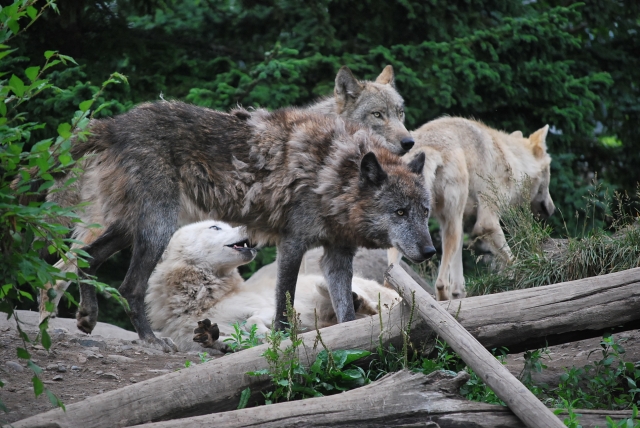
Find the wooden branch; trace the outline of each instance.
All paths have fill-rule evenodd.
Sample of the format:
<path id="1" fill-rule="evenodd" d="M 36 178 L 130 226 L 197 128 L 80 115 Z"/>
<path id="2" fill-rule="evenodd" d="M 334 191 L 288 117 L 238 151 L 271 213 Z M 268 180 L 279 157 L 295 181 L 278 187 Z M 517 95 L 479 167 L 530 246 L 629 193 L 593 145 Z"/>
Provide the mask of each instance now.
<path id="1" fill-rule="evenodd" d="M 341 426 L 346 427 L 368 427 L 409 426 L 449 428 L 471 426 L 478 428 L 520 428 L 525 426 L 507 407 L 468 401 L 458 395 L 459 388 L 470 378 L 465 371 L 454 377 L 439 371 L 426 376 L 408 371 L 402 371 L 390 374 L 367 386 L 332 396 L 251 408 L 169 421 L 140 425 L 139 428 L 165 428 L 177 426 L 184 428 L 197 428 L 205 426 L 233 428 L 258 426 L 268 428 Z M 606 426 L 606 416 L 612 416 L 618 419 L 631 417 L 631 412 L 599 411 L 575 411 L 581 415 L 580 420 L 582 427 Z"/>
<path id="2" fill-rule="evenodd" d="M 449 345 L 462 359 L 508 406 L 529 428 L 541 428 L 564 427 L 563 423 L 515 377 L 461 325 L 430 295 L 421 288 L 401 267 L 392 265 L 387 271 L 386 279 L 399 293 L 409 305 L 415 299 L 415 309 L 435 332 L 446 341 Z"/>
<path id="3" fill-rule="evenodd" d="M 640 267 L 627 271 L 566 283 L 439 303 L 488 349 L 503 345 L 513 351 L 525 345 L 544 346 L 545 338 L 551 343 L 571 342 L 572 336 L 595 337 L 603 329 L 619 326 L 629 329 L 640 320 Z M 264 380 L 244 375 L 246 371 L 267 368 L 261 355 L 265 345 L 215 360 L 99 395 L 67 406 L 66 413 L 58 408 L 15 423 L 16 427 L 72 426 L 93 427 L 127 426 L 147 422 L 236 409 L 242 389 L 249 387 L 256 393 L 267 384 Z M 332 349 L 360 349 L 375 350 L 380 332 L 379 318 L 373 317 L 322 329 L 323 340 Z M 401 347 L 401 328 L 407 324 L 409 309 L 404 305 L 399 305 L 384 317 L 383 343 Z M 414 323 L 411 334 L 412 340 L 422 342 L 433 332 L 421 321 Z M 315 332 L 302 334 L 312 362 L 317 352 L 312 350 Z"/>

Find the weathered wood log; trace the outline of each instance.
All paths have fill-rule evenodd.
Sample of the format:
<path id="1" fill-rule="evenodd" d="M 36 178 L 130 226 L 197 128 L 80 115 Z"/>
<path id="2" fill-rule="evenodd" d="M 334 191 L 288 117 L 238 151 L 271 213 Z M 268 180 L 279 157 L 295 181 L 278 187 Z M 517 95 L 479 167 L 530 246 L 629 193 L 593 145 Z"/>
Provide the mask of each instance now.
<path id="1" fill-rule="evenodd" d="M 629 330 L 640 318 L 640 267 L 631 270 L 573 282 L 439 303 L 445 308 L 486 347 L 507 346 L 511 352 L 525 345 L 544 343 L 546 338 L 551 345 L 559 340 L 572 341 L 570 336 L 579 331 L 583 338 L 597 336 L 602 329 L 618 326 Z M 66 412 L 57 409 L 28 418 L 13 425 L 19 427 L 69 426 L 98 427 L 126 426 L 146 422 L 236 409 L 241 390 L 249 386 L 257 392 L 266 382 L 243 374 L 247 371 L 265 368 L 266 364 L 260 355 L 264 349 L 263 345 L 207 363 L 152 379 L 68 405 Z M 374 317 L 322 329 L 323 341 L 333 349 L 375 349 L 380 332 L 379 319 Z M 401 328 L 406 325 L 409 311 L 404 304 L 392 309 L 389 315 L 384 317 L 383 343 L 401 344 Z M 415 322 L 412 331 L 412 339 L 420 342 L 431 334 L 425 323 Z M 309 358 L 315 358 L 316 353 L 312 350 L 315 332 L 302 334 L 309 352 Z"/>
<path id="2" fill-rule="evenodd" d="M 434 372 L 427 376 L 406 371 L 402 371 L 388 375 L 369 385 L 337 395 L 332 396 L 251 408 L 177 420 L 140 425 L 140 428 L 166 428 L 178 425 L 182 428 L 196 428 L 207 426 L 234 428 L 258 426 L 266 428 L 305 427 L 375 427 L 402 426 L 451 428 L 460 427 L 493 428 L 498 427 L 513 428 L 526 426 L 507 408 L 502 406 L 468 401 L 458 395 L 459 388 L 470 378 L 465 371 L 453 377 L 442 372 Z M 606 426 L 606 416 L 629 418 L 632 412 L 597 411 L 590 414 L 584 414 L 579 418 L 583 427 Z M 578 409 L 576 413 L 584 412 Z"/>
<path id="3" fill-rule="evenodd" d="M 549 428 L 554 427 L 561 428 L 565 425 L 526 387 L 517 379 L 476 339 L 449 313 L 429 294 L 425 291 L 399 266 L 391 265 L 386 274 L 386 279 L 399 293 L 408 304 L 415 304 L 415 309 L 427 323 L 462 359 L 529 428 Z"/>
<path id="4" fill-rule="evenodd" d="M 606 331 L 624 331 L 640 328 L 640 267 L 616 273 L 535 288 L 525 289 L 444 302 L 440 302 L 462 325 L 488 349 L 505 346 L 513 353 L 564 343 L 600 336 Z"/>

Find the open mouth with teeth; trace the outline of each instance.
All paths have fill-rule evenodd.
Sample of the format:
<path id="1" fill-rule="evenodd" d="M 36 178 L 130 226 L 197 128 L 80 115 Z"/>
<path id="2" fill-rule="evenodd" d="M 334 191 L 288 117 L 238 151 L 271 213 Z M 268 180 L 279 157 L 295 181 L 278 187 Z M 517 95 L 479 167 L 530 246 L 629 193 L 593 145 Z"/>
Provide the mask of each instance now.
<path id="1" fill-rule="evenodd" d="M 237 251 L 252 250 L 254 250 L 254 247 L 250 244 L 248 240 L 243 240 L 232 244 L 226 245 L 226 247 L 231 248 Z"/>

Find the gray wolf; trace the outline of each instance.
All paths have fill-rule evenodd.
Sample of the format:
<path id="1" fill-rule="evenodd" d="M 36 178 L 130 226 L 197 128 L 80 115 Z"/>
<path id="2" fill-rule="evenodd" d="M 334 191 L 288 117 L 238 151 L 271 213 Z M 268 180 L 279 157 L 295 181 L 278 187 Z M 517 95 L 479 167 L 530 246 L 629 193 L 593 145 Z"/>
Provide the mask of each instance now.
<path id="1" fill-rule="evenodd" d="M 491 128 L 479 122 L 455 117 L 444 117 L 427 123 L 412 133 L 416 142 L 415 152 L 425 154 L 426 160 L 423 172 L 426 187 L 432 192 L 432 212 L 441 225 L 443 252 L 436 283 L 437 299 L 442 300 L 465 297 L 465 292 L 462 259 L 463 219 L 476 217 L 471 236 L 480 237 L 489 245 L 492 252 L 508 262 L 513 258 L 500 225 L 495 198 L 513 205 L 520 202 L 523 181 L 528 181 L 530 194 L 528 196 L 533 213 L 544 218 L 553 214 L 555 207 L 549 192 L 550 170 L 551 157 L 547 154 L 546 141 L 548 125 L 533 133 L 526 139 L 519 130 L 509 134 Z M 389 262 L 397 262 L 401 256 L 392 248 L 389 252 Z"/>
<path id="2" fill-rule="evenodd" d="M 115 118 L 93 121 L 90 136 L 72 147 L 74 159 L 91 154 L 90 164 L 79 181 L 82 200 L 91 203 L 80 215 L 83 222 L 76 227 L 77 236 L 87 235 L 86 224 L 101 224 L 105 230 L 84 250 L 93 258 L 85 273 L 92 274 L 109 256 L 132 245 L 131 265 L 119 291 L 129 301 L 131 321 L 142 340 L 163 345 L 154 335 L 144 312 L 144 297 L 148 278 L 179 223 L 181 213 L 188 213 L 193 217 L 215 218 L 235 226 L 245 225 L 251 241 L 258 244 L 276 243 L 279 256 L 276 296 L 276 326 L 280 327 L 284 317 L 286 292 L 295 297 L 296 280 L 302 257 L 308 248 L 322 246 L 325 250 L 322 266 L 338 322 L 353 320 L 355 316 L 351 292 L 352 262 L 357 247 L 374 248 L 396 247 L 410 260 L 421 263 L 435 253 L 427 227 L 430 201 L 421 176 L 425 158 L 423 153 L 407 164 L 389 150 L 387 142 L 373 131 L 354 122 L 297 109 L 247 111 L 241 108 L 225 113 L 177 102 L 145 103 Z M 81 301 L 77 312 L 78 328 L 90 333 L 98 317 L 94 287 L 81 285 Z"/>
<path id="3" fill-rule="evenodd" d="M 228 350 L 223 340 L 234 331 L 230 324 L 246 322 L 245 327 L 256 324 L 259 335 L 267 333 L 271 326 L 275 315 L 274 297 L 276 286 L 276 277 L 259 272 L 245 282 L 239 275 L 237 267 L 250 261 L 255 257 L 256 251 L 249 243 L 246 231 L 239 227 L 234 228 L 222 222 L 209 220 L 181 227 L 172 237 L 161 259 L 150 278 L 145 300 L 148 318 L 153 329 L 161 335 L 170 337 L 180 350 L 201 350 L 202 346 L 224 352 Z M 322 276 L 300 274 L 297 279 L 295 309 L 300 315 L 302 328 L 313 329 L 315 325 L 314 308 L 317 312 L 319 329 L 337 322 L 326 283 Z M 376 282 L 354 277 L 352 283 L 356 318 L 377 314 L 378 294 L 382 304 L 388 307 L 400 301 L 398 294 Z M 198 321 L 204 318 L 211 319 L 216 323 L 220 340 L 208 336 L 204 343 L 194 343 L 191 334 Z"/>
<path id="4" fill-rule="evenodd" d="M 404 100 L 396 90 L 392 65 L 387 65 L 374 82 L 357 80 L 345 65 L 340 69 L 335 79 L 334 96 L 326 98 L 307 107 L 309 110 L 328 115 L 338 115 L 369 127 L 376 133 L 384 137 L 391 144 L 389 148 L 392 152 L 402 155 L 409 151 L 414 146 L 414 140 L 411 134 L 405 127 Z"/>
<path id="5" fill-rule="evenodd" d="M 374 81 L 359 81 L 347 67 L 343 66 L 336 75 L 333 96 L 325 98 L 307 107 L 308 111 L 333 116 L 338 116 L 368 126 L 388 142 L 387 148 L 400 156 L 410 150 L 414 143 L 413 137 L 404 125 L 404 101 L 395 88 L 393 67 L 388 64 Z M 46 195 L 47 200 L 66 207 L 78 205 L 81 200 L 91 200 L 91 196 L 81 194 L 83 175 L 67 188 L 61 188 L 69 177 L 61 177 L 56 184 Z M 75 239 L 87 245 L 93 243 L 105 230 L 98 228 L 89 229 L 83 228 L 75 231 Z M 212 218 L 207 214 L 200 211 L 182 211 L 179 217 L 181 225 Z M 41 320 L 56 314 L 47 312 L 44 304 L 49 300 L 45 289 L 40 293 L 40 314 Z M 55 266 L 65 271 L 73 271 L 77 270 L 71 254 L 71 260 L 60 260 Z M 89 159 L 81 166 L 86 170 L 90 170 L 96 161 Z M 69 284 L 62 282 L 54 286 L 58 290 L 65 290 Z M 65 219 L 57 219 L 68 227 L 73 225 Z M 33 183 L 32 188 L 37 189 L 40 183 Z M 54 302 L 57 306 L 58 296 Z"/>

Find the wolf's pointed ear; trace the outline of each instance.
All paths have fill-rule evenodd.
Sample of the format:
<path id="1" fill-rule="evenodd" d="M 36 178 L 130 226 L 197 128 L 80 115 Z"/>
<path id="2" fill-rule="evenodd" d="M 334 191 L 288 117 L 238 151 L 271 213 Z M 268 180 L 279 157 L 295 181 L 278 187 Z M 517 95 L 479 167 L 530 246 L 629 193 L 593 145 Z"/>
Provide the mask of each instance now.
<path id="1" fill-rule="evenodd" d="M 345 66 L 342 66 L 339 71 L 336 77 L 335 82 L 334 94 L 338 103 L 344 105 L 350 100 L 357 99 L 362 91 L 364 87 L 354 76 L 349 68 Z"/>
<path id="2" fill-rule="evenodd" d="M 420 175 L 422 175 L 426 157 L 424 152 L 419 152 L 408 164 L 409 169 L 414 173 Z"/>
<path id="3" fill-rule="evenodd" d="M 384 84 L 388 84 L 395 88 L 395 84 L 393 67 L 391 65 L 387 65 L 383 70 L 380 75 L 376 78 L 375 83 Z"/>
<path id="4" fill-rule="evenodd" d="M 523 135 L 522 131 L 518 130 L 513 132 L 509 135 L 512 137 L 519 138 L 524 138 Z"/>
<path id="5" fill-rule="evenodd" d="M 382 168 L 373 152 L 368 152 L 363 158 L 361 162 L 360 170 L 360 174 L 361 182 L 374 185 L 375 186 L 380 186 L 387 178 L 387 174 Z"/>
<path id="6" fill-rule="evenodd" d="M 545 125 L 544 127 L 536 131 L 528 137 L 529 138 L 534 156 L 540 158 L 544 156 L 546 152 L 546 138 L 548 134 L 549 125 Z"/>

